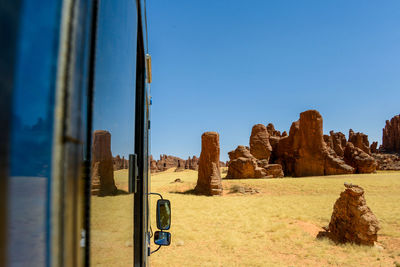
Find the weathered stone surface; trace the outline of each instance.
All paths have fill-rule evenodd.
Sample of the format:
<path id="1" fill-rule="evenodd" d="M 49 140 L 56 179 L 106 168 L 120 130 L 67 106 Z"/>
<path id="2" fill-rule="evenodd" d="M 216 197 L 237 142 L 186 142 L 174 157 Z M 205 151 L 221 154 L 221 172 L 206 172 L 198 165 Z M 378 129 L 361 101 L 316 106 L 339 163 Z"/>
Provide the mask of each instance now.
<path id="1" fill-rule="evenodd" d="M 280 164 L 269 164 L 268 159 L 258 160 L 249 152 L 248 147 L 242 146 L 238 146 L 235 150 L 228 153 L 230 158 L 228 166 L 228 171 L 227 178 L 236 179 L 259 178 L 270 178 L 283 177 L 284 175 L 282 167 Z"/>
<path id="2" fill-rule="evenodd" d="M 390 154 L 388 153 L 373 153 L 372 155 L 377 162 L 377 170 L 400 170 L 400 155 L 395 153 Z"/>
<path id="3" fill-rule="evenodd" d="M 185 160 L 181 159 L 181 158 L 169 155 L 160 155 L 160 159 L 156 162 L 158 172 L 159 171 L 163 171 L 167 170 L 171 168 L 175 168 L 184 169 L 186 164 Z"/>
<path id="4" fill-rule="evenodd" d="M 198 173 L 198 177 L 197 184 L 195 188 L 195 192 L 199 194 L 210 195 L 222 195 L 222 186 L 220 173 L 219 160 L 220 155 L 219 134 L 215 132 L 205 132 L 202 136 L 202 146 L 201 153 L 199 161 Z"/>
<path id="5" fill-rule="evenodd" d="M 128 169 L 129 163 L 130 162 L 123 157 L 122 158 L 118 155 L 115 157 L 113 157 L 113 165 L 114 171 L 124 169 Z"/>
<path id="6" fill-rule="evenodd" d="M 359 148 L 354 146 L 352 142 L 348 142 L 345 149 L 344 154 L 344 159 L 347 164 L 355 168 L 356 173 L 371 173 L 375 171 L 376 171 L 377 166 L 377 162 L 376 161 L 373 157 L 369 155 Z"/>
<path id="7" fill-rule="evenodd" d="M 175 172 L 179 172 L 185 170 L 186 162 L 185 160 L 179 159 L 177 161 L 177 165 L 175 171 Z"/>
<path id="8" fill-rule="evenodd" d="M 371 210 L 366 204 L 366 201 L 364 197 L 364 190 L 360 186 L 345 184 L 346 188 L 340 195 L 333 207 L 333 211 L 329 225 L 329 236 L 337 242 L 343 243 L 348 242 L 365 245 L 373 246 L 375 241 L 377 241 L 377 233 L 380 229 L 378 220 Z"/>
<path id="9" fill-rule="evenodd" d="M 252 155 L 247 147 L 243 146 L 238 146 L 235 150 L 228 153 L 230 160 L 228 168 L 227 178 L 237 179 L 254 178 L 261 178 L 266 176 L 265 171 L 257 165 L 257 159 Z"/>
<path id="10" fill-rule="evenodd" d="M 292 124 L 288 137 L 282 137 L 279 141 L 277 148 L 277 160 L 274 162 L 281 164 L 286 175 L 301 176 L 316 176 L 340 174 L 353 173 L 354 169 L 346 164 L 346 163 L 329 150 L 323 138 L 323 122 L 322 117 L 317 110 L 308 110 L 300 114 L 300 119 Z"/>
<path id="11" fill-rule="evenodd" d="M 344 150 L 346 146 L 347 142 L 345 135 L 343 133 L 339 132 L 330 131 L 330 135 L 332 143 L 332 148 L 339 157 L 343 157 L 344 155 Z"/>
<path id="12" fill-rule="evenodd" d="M 284 177 L 284 173 L 281 165 L 279 164 L 269 164 L 264 168 L 267 176 L 272 176 L 274 178 L 279 178 Z"/>
<path id="13" fill-rule="evenodd" d="M 199 158 L 195 156 L 191 157 L 193 158 L 189 157 L 188 158 L 185 163 L 185 169 L 196 170 L 198 170 L 198 166 Z"/>
<path id="14" fill-rule="evenodd" d="M 348 142 L 354 143 L 353 144 L 354 146 L 361 149 L 363 151 L 368 154 L 372 154 L 371 153 L 369 146 L 368 135 L 361 133 L 357 132 L 356 134 L 351 128 L 349 131 L 349 138 Z"/>
<path id="15" fill-rule="evenodd" d="M 270 136 L 274 136 L 281 137 L 281 135 L 280 131 L 275 130 L 274 125 L 271 123 L 269 123 L 266 128 L 267 128 L 267 130 Z"/>
<path id="16" fill-rule="evenodd" d="M 114 179 L 113 164 L 113 160 L 111 150 L 111 135 L 108 131 L 100 130 L 96 130 L 93 135 L 92 154 L 92 194 L 96 194 L 100 196 L 112 195 L 116 194 L 117 190 Z"/>
<path id="17" fill-rule="evenodd" d="M 333 143 L 332 139 L 330 135 L 325 135 L 324 133 L 323 137 L 324 141 L 326 144 L 328 146 L 333 149 Z"/>
<path id="18" fill-rule="evenodd" d="M 154 173 L 158 172 L 157 163 L 157 161 L 153 159 L 153 157 L 151 154 L 149 160 L 150 165 L 150 169 L 151 173 Z"/>
<path id="19" fill-rule="evenodd" d="M 261 160 L 264 159 L 269 160 L 271 154 L 272 148 L 269 141 L 269 134 L 267 130 L 267 127 L 261 124 L 257 124 L 253 126 L 250 138 L 250 153 L 256 158 Z"/>
<path id="20" fill-rule="evenodd" d="M 385 152 L 395 152 L 400 153 L 400 115 L 398 115 L 393 117 L 390 121 L 388 120 L 387 119 L 386 124 L 383 130 L 382 141 L 382 147 Z"/>
<path id="21" fill-rule="evenodd" d="M 371 147 L 370 145 L 370 149 L 371 153 L 378 153 L 378 142 L 372 142 Z"/>

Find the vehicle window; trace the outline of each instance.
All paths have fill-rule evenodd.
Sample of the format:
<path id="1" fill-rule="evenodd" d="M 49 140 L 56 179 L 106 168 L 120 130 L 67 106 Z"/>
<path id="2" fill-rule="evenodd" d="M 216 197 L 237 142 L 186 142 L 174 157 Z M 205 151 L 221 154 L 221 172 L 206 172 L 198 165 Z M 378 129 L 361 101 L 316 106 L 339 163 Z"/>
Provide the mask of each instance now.
<path id="1" fill-rule="evenodd" d="M 133 264 L 133 195 L 128 193 L 128 161 L 129 155 L 134 153 L 135 98 L 137 19 L 135 1 L 118 1 L 106 0 L 100 2 L 98 21 L 96 53 L 96 62 L 93 123 L 92 169 L 91 228 L 91 264 L 95 266 L 99 265 L 128 266 Z M 118 217 L 114 217 L 117 213 Z"/>
<path id="2" fill-rule="evenodd" d="M 54 104 L 55 81 L 58 53 L 59 34 L 61 1 L 47 1 L 23 1 L 17 52 L 16 76 L 13 100 L 13 120 L 11 140 L 11 147 L 9 191 L 8 213 L 9 211 L 8 254 L 9 266 L 44 266 L 49 258 L 47 243 L 49 230 L 49 192 L 52 167 L 51 161 L 52 155 Z"/>

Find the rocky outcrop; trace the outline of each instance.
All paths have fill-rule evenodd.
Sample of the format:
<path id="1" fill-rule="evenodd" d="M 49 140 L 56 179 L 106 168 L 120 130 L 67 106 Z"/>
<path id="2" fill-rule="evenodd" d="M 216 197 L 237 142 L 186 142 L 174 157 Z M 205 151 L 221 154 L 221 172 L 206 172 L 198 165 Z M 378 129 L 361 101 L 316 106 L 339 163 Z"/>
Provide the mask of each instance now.
<path id="1" fill-rule="evenodd" d="M 163 171 L 167 170 L 171 168 L 177 168 L 179 164 L 180 168 L 181 167 L 183 162 L 183 167 L 184 165 L 184 160 L 180 158 L 174 156 L 168 155 L 160 155 L 160 159 L 157 162 L 157 167 L 158 171 Z"/>
<path id="2" fill-rule="evenodd" d="M 337 156 L 326 144 L 323 138 L 323 119 L 317 110 L 308 110 L 300 114 L 300 119 L 291 126 L 288 137 L 284 137 L 280 139 L 277 146 L 276 163 L 281 164 L 286 175 L 292 175 L 297 177 L 304 176 L 317 176 L 354 173 L 354 169 Z"/>
<path id="3" fill-rule="evenodd" d="M 377 170 L 395 170 L 399 171 L 400 169 L 400 155 L 395 153 L 390 154 L 388 153 L 373 153 L 372 155 L 376 161 L 377 163 Z"/>
<path id="4" fill-rule="evenodd" d="M 373 157 L 369 155 L 359 148 L 354 146 L 352 142 L 348 142 L 345 149 L 344 154 L 344 158 L 345 162 L 354 168 L 356 173 L 370 173 L 375 172 L 377 167 L 377 163 Z"/>
<path id="5" fill-rule="evenodd" d="M 177 165 L 175 171 L 176 172 L 177 172 L 185 170 L 186 161 L 181 159 L 178 159 L 177 161 Z"/>
<path id="6" fill-rule="evenodd" d="M 380 152 L 378 150 L 378 142 L 372 142 L 371 147 L 370 145 L 370 149 L 371 153 L 376 153 Z"/>
<path id="7" fill-rule="evenodd" d="M 265 160 L 258 160 L 257 163 L 258 167 L 261 167 L 265 173 L 265 177 L 272 178 L 279 178 L 284 177 L 284 173 L 281 165 L 279 164 L 270 164 Z"/>
<path id="8" fill-rule="evenodd" d="M 150 169 L 151 173 L 155 173 L 158 172 L 157 163 L 157 161 L 153 159 L 153 157 L 151 154 L 149 160 Z"/>
<path id="9" fill-rule="evenodd" d="M 252 155 L 247 147 L 243 146 L 238 146 L 235 150 L 228 153 L 230 159 L 229 163 L 228 168 L 227 178 L 237 179 L 254 178 L 261 178 L 266 176 L 265 171 L 261 168 L 258 167 L 257 163 L 257 159 Z"/>
<path id="10" fill-rule="evenodd" d="M 368 136 L 366 134 L 360 133 L 359 132 L 355 133 L 354 132 L 351 128 L 349 131 L 349 138 L 348 142 L 354 143 L 353 144 L 354 146 L 361 149 L 363 151 L 368 154 L 372 154 L 371 153 L 369 146 Z"/>
<path id="11" fill-rule="evenodd" d="M 332 139 L 330 135 L 325 135 L 324 133 L 323 138 L 323 139 L 327 146 L 333 149 L 333 143 Z"/>
<path id="12" fill-rule="evenodd" d="M 345 135 L 343 133 L 339 132 L 330 131 L 330 137 L 332 146 L 331 146 L 332 148 L 339 157 L 343 157 L 344 155 L 344 150 L 346 146 L 347 142 Z"/>
<path id="13" fill-rule="evenodd" d="M 339 199 L 334 203 L 333 211 L 329 225 L 329 232 L 328 236 L 332 238 L 334 241 L 342 243 L 348 242 L 365 245 L 373 246 L 377 239 L 377 233 L 380 229 L 378 220 L 370 208 L 366 205 L 366 201 L 364 197 L 364 190 L 360 186 L 348 184 L 345 184 L 346 189 L 341 193 Z"/>
<path id="14" fill-rule="evenodd" d="M 227 178 L 236 179 L 259 178 L 272 178 L 283 177 L 284 175 L 281 164 L 269 164 L 267 159 L 259 160 L 253 156 L 250 152 L 248 147 L 242 146 L 238 146 L 235 150 L 228 153 L 230 160 L 228 165 L 228 169 Z"/>
<path id="15" fill-rule="evenodd" d="M 272 148 L 269 141 L 269 134 L 267 130 L 267 127 L 261 124 L 258 124 L 253 126 L 250 138 L 250 153 L 256 158 L 260 160 L 265 160 L 269 161 L 270 156 L 271 154 Z"/>
<path id="16" fill-rule="evenodd" d="M 96 130 L 93 135 L 92 154 L 92 194 L 102 196 L 112 195 L 116 194 L 117 190 L 114 179 L 113 164 L 113 160 L 111 150 L 111 135 L 108 131 L 100 130 Z"/>
<path id="17" fill-rule="evenodd" d="M 270 122 L 267 126 L 267 130 L 269 134 L 269 142 L 271 146 L 272 151 L 271 152 L 270 158 L 270 162 L 275 162 L 277 159 L 277 148 L 278 144 L 281 139 L 282 138 L 288 136 L 286 131 L 285 131 L 281 134 L 279 131 L 275 130 L 274 125 L 271 123 Z"/>
<path id="18" fill-rule="evenodd" d="M 210 195 L 222 195 L 222 186 L 220 172 L 220 166 L 219 168 L 220 161 L 219 159 L 220 155 L 219 134 L 215 132 L 206 132 L 201 136 L 202 142 L 201 153 L 199 161 L 198 173 L 198 177 L 197 184 L 195 188 L 195 192 L 199 194 Z"/>
<path id="19" fill-rule="evenodd" d="M 280 131 L 275 130 L 275 128 L 273 124 L 271 123 L 269 123 L 266 127 L 269 135 L 272 136 L 282 137 L 281 136 L 281 135 Z"/>
<path id="20" fill-rule="evenodd" d="M 190 156 L 186 162 L 185 169 L 196 170 L 198 170 L 198 166 L 199 158 L 195 156 L 194 155 L 191 159 Z"/>
<path id="21" fill-rule="evenodd" d="M 393 117 L 390 121 L 388 120 L 387 119 L 386 124 L 383 130 L 382 141 L 382 149 L 386 152 L 395 152 L 400 153 L 400 115 L 398 115 Z"/>
<path id="22" fill-rule="evenodd" d="M 115 157 L 113 157 L 113 167 L 114 171 L 125 169 L 128 169 L 129 163 L 129 161 L 124 158 L 124 155 L 122 158 L 118 155 Z"/>

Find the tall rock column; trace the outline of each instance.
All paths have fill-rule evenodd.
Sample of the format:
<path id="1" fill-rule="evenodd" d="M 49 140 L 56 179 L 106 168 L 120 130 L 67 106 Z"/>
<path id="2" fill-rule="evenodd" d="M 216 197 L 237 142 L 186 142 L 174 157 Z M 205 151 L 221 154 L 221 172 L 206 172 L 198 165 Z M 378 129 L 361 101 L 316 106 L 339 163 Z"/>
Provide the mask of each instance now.
<path id="1" fill-rule="evenodd" d="M 385 127 L 383 130 L 382 141 L 382 145 L 383 149 L 387 152 L 395 152 L 400 153 L 400 115 L 398 115 L 393 117 L 389 122 L 387 119 Z"/>
<path id="2" fill-rule="evenodd" d="M 111 135 L 108 131 L 100 130 L 96 130 L 93 135 L 92 156 L 92 194 L 96 194 L 100 196 L 113 195 L 116 193 L 117 189 L 115 185 L 113 173 L 113 160 L 111 150 Z"/>
<path id="3" fill-rule="evenodd" d="M 202 146 L 201 153 L 198 166 L 198 177 L 197 184 L 195 188 L 195 192 L 199 194 L 210 195 L 222 195 L 222 186 L 220 172 L 219 161 L 220 155 L 219 134 L 215 132 L 204 132 L 201 138 L 202 140 Z"/>

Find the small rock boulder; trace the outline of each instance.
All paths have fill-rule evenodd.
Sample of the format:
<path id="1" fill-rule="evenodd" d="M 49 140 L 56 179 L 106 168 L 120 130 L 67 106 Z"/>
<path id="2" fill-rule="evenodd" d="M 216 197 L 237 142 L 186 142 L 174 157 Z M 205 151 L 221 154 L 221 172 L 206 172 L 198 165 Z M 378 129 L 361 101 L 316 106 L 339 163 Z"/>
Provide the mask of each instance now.
<path id="1" fill-rule="evenodd" d="M 202 141 L 202 145 L 198 168 L 198 177 L 197 184 L 195 188 L 195 192 L 199 194 L 210 195 L 222 195 L 222 186 L 220 172 L 220 159 L 219 161 L 220 155 L 219 134 L 215 132 L 206 132 L 201 136 Z"/>
<path id="2" fill-rule="evenodd" d="M 373 246 L 375 241 L 377 241 L 377 233 L 380 228 L 378 220 L 371 210 L 366 204 L 366 201 L 364 197 L 364 190 L 359 186 L 345 183 L 346 190 L 342 192 L 334 205 L 330 223 L 329 224 L 329 232 L 328 236 L 332 238 L 335 241 L 341 243 L 349 242 L 359 244 Z"/>

